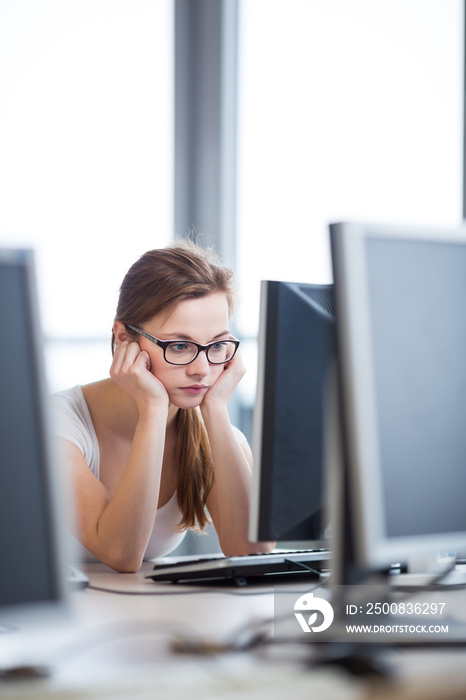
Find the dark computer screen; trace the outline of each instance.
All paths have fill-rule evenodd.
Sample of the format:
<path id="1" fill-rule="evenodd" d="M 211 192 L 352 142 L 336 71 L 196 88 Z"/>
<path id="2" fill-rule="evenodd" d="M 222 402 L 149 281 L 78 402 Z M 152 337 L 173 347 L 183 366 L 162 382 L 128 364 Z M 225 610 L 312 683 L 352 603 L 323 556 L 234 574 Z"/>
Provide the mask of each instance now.
<path id="1" fill-rule="evenodd" d="M 39 330 L 32 252 L 3 250 L 0 254 L 0 327 L 2 331 L 0 342 L 0 558 L 1 564 L 0 587 L 0 621 L 15 617 L 15 611 L 25 610 L 30 612 L 44 604 L 59 604 L 63 597 L 62 577 L 58 530 L 60 526 L 56 519 L 56 484 L 52 483 L 51 456 L 45 406 L 45 389 L 42 362 L 42 343 Z"/>
<path id="2" fill-rule="evenodd" d="M 333 351 L 333 287 L 329 285 L 296 284 L 279 281 L 263 281 L 261 287 L 261 303 L 259 339 L 258 381 L 253 420 L 253 439 L 252 444 L 255 466 L 251 510 L 250 538 L 254 541 L 305 542 L 322 543 L 326 524 L 323 513 L 324 499 L 323 432 L 323 404 L 325 396 L 328 365 Z"/>

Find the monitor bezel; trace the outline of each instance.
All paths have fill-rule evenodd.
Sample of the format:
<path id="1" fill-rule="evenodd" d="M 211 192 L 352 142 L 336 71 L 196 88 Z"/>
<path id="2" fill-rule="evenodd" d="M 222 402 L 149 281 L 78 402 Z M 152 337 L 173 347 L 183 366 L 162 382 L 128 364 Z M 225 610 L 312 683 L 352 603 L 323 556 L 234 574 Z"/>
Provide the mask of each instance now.
<path id="1" fill-rule="evenodd" d="M 34 250 L 30 248 L 0 248 L 0 265 L 11 265 L 21 268 L 25 287 L 27 320 L 30 330 L 30 355 L 33 368 L 34 389 L 40 438 L 40 461 L 44 479 L 44 497 L 47 502 L 47 530 L 51 555 L 50 561 L 53 592 L 49 598 L 21 603 L 3 604 L 0 600 L 0 625 L 5 627 L 32 626 L 45 622 L 52 622 L 67 619 L 71 612 L 71 601 L 69 588 L 66 582 L 66 566 L 71 560 L 71 540 L 68 534 L 67 526 L 69 520 L 66 514 L 63 501 L 67 487 L 63 475 L 58 468 L 55 449 L 52 440 L 51 417 L 49 406 L 42 333 L 38 295 Z M 31 570 L 31 579 L 35 575 Z"/>
<path id="2" fill-rule="evenodd" d="M 455 550 L 464 551 L 466 547 L 466 532 L 459 532 L 397 537 L 388 537 L 384 527 L 384 502 L 382 492 L 381 463 L 378 448 L 378 435 L 374 373 L 374 360 L 371 336 L 367 258 L 365 244 L 367 240 L 382 239 L 446 243 L 466 245 L 466 229 L 439 229 L 409 226 L 352 222 L 330 224 L 336 305 L 337 309 L 336 322 L 338 345 L 339 380 L 341 384 L 340 396 L 345 436 L 345 447 L 349 473 L 348 485 L 352 502 L 352 526 L 354 530 L 356 557 L 359 564 L 369 569 L 389 566 L 395 562 L 407 560 L 416 555 Z"/>
<path id="3" fill-rule="evenodd" d="M 249 517 L 249 541 L 254 542 L 259 542 L 259 527 L 261 503 L 260 494 L 260 488 L 263 477 L 262 468 L 262 428 L 264 413 L 264 401 L 266 366 L 261 359 L 266 342 L 267 329 L 265 323 L 268 301 L 267 296 L 268 286 L 265 281 L 261 281 L 260 288 L 259 328 L 258 333 L 258 366 L 255 403 L 253 411 L 252 434 L 252 452 L 254 456 L 254 466 L 252 477 Z"/>

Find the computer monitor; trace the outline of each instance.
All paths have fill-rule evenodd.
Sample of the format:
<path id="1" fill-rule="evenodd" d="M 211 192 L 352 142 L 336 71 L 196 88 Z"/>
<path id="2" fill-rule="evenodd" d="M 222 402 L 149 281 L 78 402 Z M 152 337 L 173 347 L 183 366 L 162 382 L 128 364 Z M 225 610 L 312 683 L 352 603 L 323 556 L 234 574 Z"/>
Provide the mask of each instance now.
<path id="1" fill-rule="evenodd" d="M 334 302 L 332 285 L 301 284 L 267 280 L 261 282 L 261 297 L 258 342 L 258 373 L 256 398 L 253 415 L 252 449 L 254 458 L 254 469 L 250 516 L 250 541 L 277 541 L 282 545 L 305 547 L 322 546 L 325 539 L 323 452 L 323 404 L 326 388 L 327 371 L 334 347 Z"/>
<path id="2" fill-rule="evenodd" d="M 341 432 L 329 442 L 335 463 L 340 462 L 340 507 L 350 518 L 337 529 L 343 538 L 353 535 L 351 563 L 368 570 L 382 569 L 398 562 L 409 562 L 421 553 L 427 556 L 450 551 L 465 552 L 466 543 L 466 230 L 448 231 L 354 223 L 339 223 L 330 225 L 336 308 L 336 333 L 339 410 Z M 337 454 L 340 436 L 342 450 Z"/>
<path id="3" fill-rule="evenodd" d="M 64 520 L 59 515 L 60 497 L 50 441 L 42 351 L 42 341 L 39 324 L 33 253 L 29 250 L 14 250 L 0 249 L 0 327 L 2 331 L 0 343 L 0 619 L 0 627 L 8 628 L 62 615 L 68 609 L 65 579 L 65 547 L 63 542 Z"/>

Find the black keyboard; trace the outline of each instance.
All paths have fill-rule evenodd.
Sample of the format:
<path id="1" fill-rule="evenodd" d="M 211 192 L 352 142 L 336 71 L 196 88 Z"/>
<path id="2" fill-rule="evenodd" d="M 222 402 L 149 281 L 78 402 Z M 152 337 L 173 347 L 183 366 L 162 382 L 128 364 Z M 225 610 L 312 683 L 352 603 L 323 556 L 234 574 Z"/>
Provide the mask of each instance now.
<path id="1" fill-rule="evenodd" d="M 155 581 L 168 581 L 180 583 L 221 583 L 241 586 L 253 583 L 262 584 L 285 582 L 290 582 L 292 578 L 311 579 L 315 580 L 329 571 L 330 549 L 313 549 L 312 550 L 286 551 L 230 557 L 216 556 L 190 559 L 176 562 L 158 563 L 151 572 L 145 574 L 145 578 L 149 578 Z"/>

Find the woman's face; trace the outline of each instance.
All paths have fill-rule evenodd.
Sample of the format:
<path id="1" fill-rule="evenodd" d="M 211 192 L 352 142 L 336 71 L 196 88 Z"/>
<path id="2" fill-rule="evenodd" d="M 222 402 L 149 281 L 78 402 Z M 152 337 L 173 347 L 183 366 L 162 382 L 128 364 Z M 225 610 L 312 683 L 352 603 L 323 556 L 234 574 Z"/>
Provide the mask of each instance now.
<path id="1" fill-rule="evenodd" d="M 227 296 L 221 292 L 196 299 L 191 299 L 180 302 L 168 318 L 162 314 L 156 316 L 141 326 L 148 333 L 161 340 L 188 340 L 204 345 L 219 340 L 231 337 L 228 324 L 229 318 Z M 165 361 L 163 349 L 142 336 L 138 339 L 141 349 L 147 351 L 151 360 L 151 371 L 163 384 L 168 394 L 170 403 L 179 408 L 191 408 L 199 405 L 210 387 L 214 384 L 223 371 L 224 365 L 215 365 L 208 363 L 205 352 L 200 352 L 194 361 L 187 365 L 172 365 Z"/>

